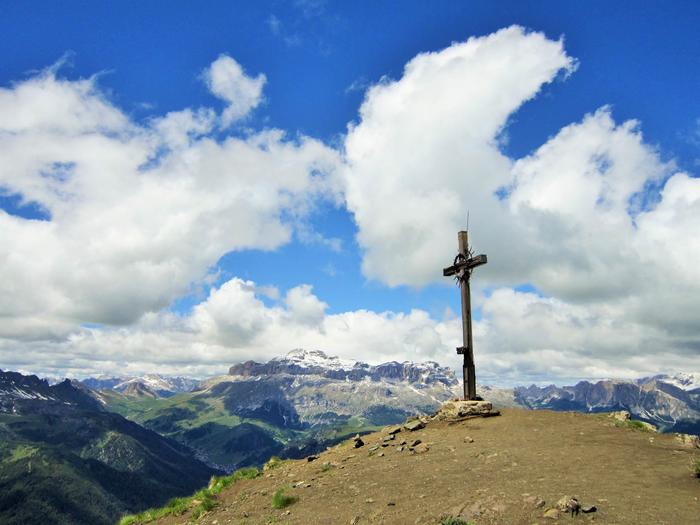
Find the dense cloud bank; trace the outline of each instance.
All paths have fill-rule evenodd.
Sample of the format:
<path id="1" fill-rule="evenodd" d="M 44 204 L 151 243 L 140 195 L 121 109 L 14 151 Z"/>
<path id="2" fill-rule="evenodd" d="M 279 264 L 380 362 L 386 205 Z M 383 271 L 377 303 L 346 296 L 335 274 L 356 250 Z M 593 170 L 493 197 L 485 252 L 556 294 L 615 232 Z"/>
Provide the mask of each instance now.
<path id="1" fill-rule="evenodd" d="M 344 204 L 356 220 L 365 276 L 391 286 L 418 286 L 442 280 L 439 270 L 454 254 L 454 231 L 463 228 L 467 208 L 478 223 L 472 239 L 491 261 L 478 271 L 481 286 L 474 297 L 484 316 L 475 326 L 480 374 L 493 382 L 612 376 L 633 377 L 665 371 L 700 369 L 700 332 L 695 313 L 700 310 L 700 251 L 700 181 L 661 160 L 658 150 L 644 142 L 639 121 L 616 122 L 608 106 L 582 116 L 523 159 L 508 158 L 500 148 L 510 117 L 548 84 L 575 74 L 576 60 L 566 54 L 563 42 L 515 27 L 412 58 L 398 80 L 384 80 L 367 90 L 357 122 L 349 127 L 341 152 L 309 137 L 290 139 L 274 128 L 221 138 L 221 132 L 250 114 L 262 101 L 266 76 L 249 76 L 233 58 L 223 55 L 201 74 L 209 89 L 227 105 L 219 114 L 212 108 L 187 108 L 138 124 L 106 98 L 94 79 L 67 81 L 51 69 L 0 91 L 0 188 L 42 208 L 46 220 L 30 220 L 0 211 L 0 358 L 3 367 L 77 373 L 156 370 L 204 375 L 219 372 L 235 360 L 268 358 L 292 347 L 320 348 L 342 356 L 375 362 L 397 359 L 452 361 L 461 331 L 456 318 L 435 319 L 421 309 L 407 313 L 356 311 L 335 314 L 303 283 L 265 305 L 260 296 L 278 296 L 236 277 L 216 288 L 185 317 L 170 314 L 165 308 L 205 278 L 218 259 L 227 252 L 254 248 L 272 250 L 309 231 L 305 219 L 318 201 Z M 514 288 L 527 282 L 538 292 L 519 292 Z"/>

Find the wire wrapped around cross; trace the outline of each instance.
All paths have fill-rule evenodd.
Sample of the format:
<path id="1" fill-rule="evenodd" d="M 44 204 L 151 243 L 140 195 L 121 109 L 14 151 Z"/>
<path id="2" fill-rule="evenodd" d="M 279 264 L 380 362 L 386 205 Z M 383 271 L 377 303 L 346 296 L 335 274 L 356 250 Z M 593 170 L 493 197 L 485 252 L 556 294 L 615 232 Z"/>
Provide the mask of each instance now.
<path id="1" fill-rule="evenodd" d="M 462 268 L 454 274 L 454 278 L 457 286 L 460 286 L 461 282 L 469 279 L 474 268 L 472 267 L 462 266 Z M 459 252 L 455 257 L 453 263 L 453 267 L 457 267 L 458 265 L 462 265 L 466 262 L 473 257 L 474 253 L 471 247 L 467 247 L 467 251 L 466 255 Z"/>

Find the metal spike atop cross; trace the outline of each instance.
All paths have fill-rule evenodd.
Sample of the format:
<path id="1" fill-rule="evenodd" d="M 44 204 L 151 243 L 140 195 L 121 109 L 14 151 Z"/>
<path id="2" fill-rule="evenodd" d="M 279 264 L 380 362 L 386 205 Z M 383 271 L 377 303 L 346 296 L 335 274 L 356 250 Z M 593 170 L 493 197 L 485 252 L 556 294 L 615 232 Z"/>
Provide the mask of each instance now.
<path id="1" fill-rule="evenodd" d="M 487 263 L 487 256 L 483 254 L 474 256 L 469 246 L 467 231 L 459 231 L 458 236 L 458 253 L 454 260 L 453 265 L 443 269 L 443 276 L 454 276 L 460 285 L 461 293 L 463 337 L 463 346 L 457 348 L 457 354 L 462 354 L 464 359 L 463 364 L 463 380 L 464 400 L 476 400 L 476 383 L 472 336 L 471 308 L 470 299 L 470 276 L 474 268 Z"/>

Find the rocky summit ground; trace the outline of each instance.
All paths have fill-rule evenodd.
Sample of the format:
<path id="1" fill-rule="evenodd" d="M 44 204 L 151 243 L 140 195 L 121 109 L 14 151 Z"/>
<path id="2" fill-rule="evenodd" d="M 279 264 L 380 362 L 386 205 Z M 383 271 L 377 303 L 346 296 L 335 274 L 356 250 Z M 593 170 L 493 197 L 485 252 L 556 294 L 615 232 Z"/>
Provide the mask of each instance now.
<path id="1" fill-rule="evenodd" d="M 286 461 L 255 479 L 238 481 L 219 495 L 219 506 L 195 520 L 203 524 L 437 524 L 452 516 L 477 525 L 552 523 L 656 524 L 682 525 L 700 523 L 700 480 L 694 477 L 693 467 L 700 454 L 694 444 L 683 444 L 673 435 L 635 430 L 604 415 L 506 409 L 499 417 L 477 418 L 459 422 L 431 421 L 423 428 L 412 432 L 404 428 L 391 440 L 383 441 L 391 428 L 361 437 L 365 445 L 355 449 L 352 439 L 328 450 L 313 461 L 302 460 Z M 597 511 L 573 516 L 552 509 L 563 496 L 576 496 L 583 507 L 595 506 Z M 272 506 L 272 496 L 279 488 L 297 501 L 279 510 Z M 159 524 L 191 523 L 191 515 L 163 518 Z"/>

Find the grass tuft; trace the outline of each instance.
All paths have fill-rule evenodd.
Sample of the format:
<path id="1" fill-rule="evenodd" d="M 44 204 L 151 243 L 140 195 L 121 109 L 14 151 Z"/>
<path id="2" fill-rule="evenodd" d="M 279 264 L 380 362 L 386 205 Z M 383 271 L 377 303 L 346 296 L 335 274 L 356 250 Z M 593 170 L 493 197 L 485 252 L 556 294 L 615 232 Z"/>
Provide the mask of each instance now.
<path id="1" fill-rule="evenodd" d="M 271 470 L 276 468 L 283 464 L 283 460 L 276 456 L 271 456 L 269 460 L 265 463 L 263 467 L 263 471 Z"/>
<path id="2" fill-rule="evenodd" d="M 125 516 L 119 521 L 119 525 L 142 525 L 167 516 L 180 516 L 191 510 L 193 520 L 199 518 L 202 514 L 211 510 L 217 505 L 217 495 L 227 487 L 241 479 L 251 479 L 259 476 L 259 471 L 255 468 L 243 468 L 227 476 L 213 476 L 208 487 L 200 490 L 192 496 L 172 499 L 163 507 L 150 509 L 137 514 Z"/>
<path id="3" fill-rule="evenodd" d="M 700 478 L 700 460 L 696 460 L 694 465 L 695 475 L 696 477 Z"/>
<path id="4" fill-rule="evenodd" d="M 272 504 L 273 508 L 277 509 L 281 509 L 293 504 L 299 499 L 294 496 L 289 496 L 284 494 L 284 489 L 280 488 L 274 494 L 272 498 Z"/>
<path id="5" fill-rule="evenodd" d="M 440 523 L 440 525 L 473 525 L 473 522 L 467 522 L 461 519 L 452 517 L 450 517 L 443 519 Z"/>
<path id="6" fill-rule="evenodd" d="M 634 420 L 629 420 L 623 421 L 615 420 L 614 422 L 615 426 L 619 427 L 628 428 L 639 431 L 644 432 L 653 432 L 653 427 L 646 423 L 642 421 Z"/>

